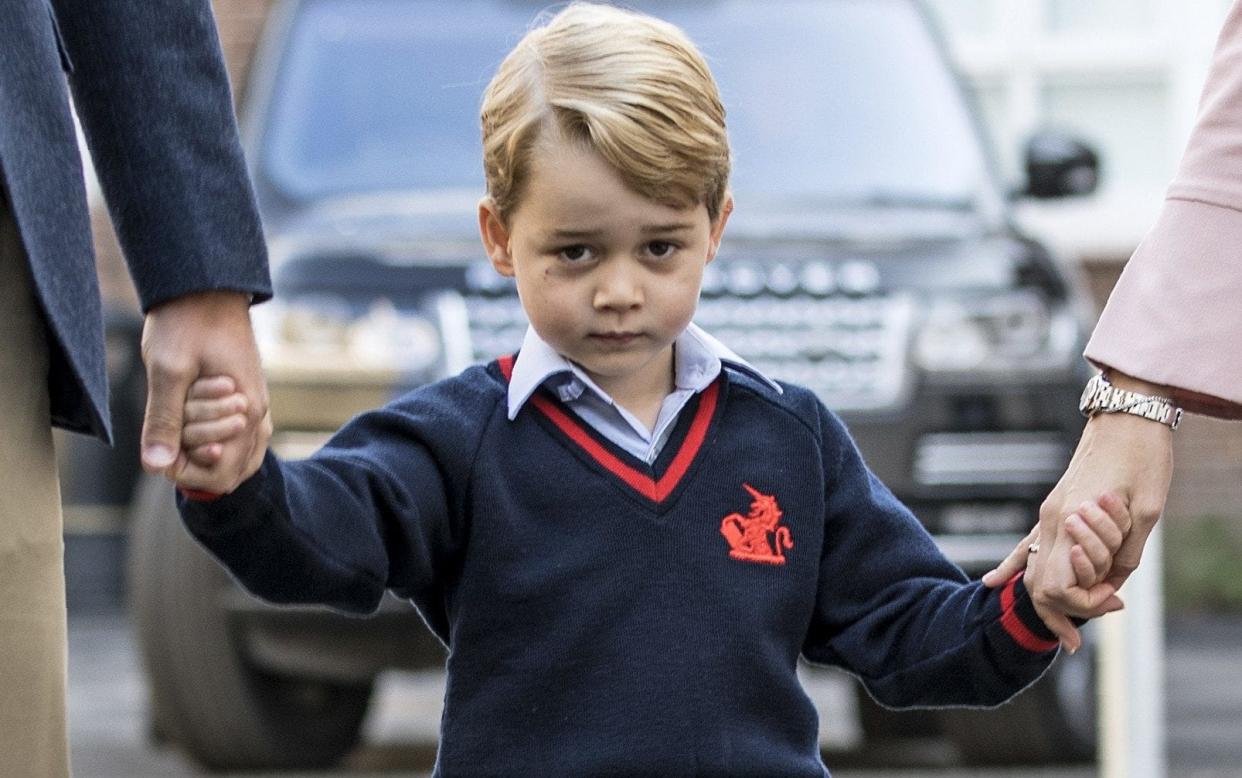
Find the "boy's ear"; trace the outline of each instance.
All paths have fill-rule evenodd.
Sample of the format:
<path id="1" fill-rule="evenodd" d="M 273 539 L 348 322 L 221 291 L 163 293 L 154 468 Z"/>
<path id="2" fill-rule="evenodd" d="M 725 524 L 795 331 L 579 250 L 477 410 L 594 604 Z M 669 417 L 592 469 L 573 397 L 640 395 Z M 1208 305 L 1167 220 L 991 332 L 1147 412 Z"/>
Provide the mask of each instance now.
<path id="1" fill-rule="evenodd" d="M 710 227 L 707 261 L 709 263 L 714 259 L 722 241 L 722 237 L 725 226 L 734 208 L 734 200 L 731 193 L 727 193 L 721 205 L 720 212 L 716 220 Z"/>
<path id="2" fill-rule="evenodd" d="M 509 232 L 500 216 L 494 200 L 489 196 L 482 199 L 479 204 L 478 213 L 480 235 L 489 258 L 495 270 L 503 276 L 512 277 L 514 273 L 512 257 L 509 247 Z"/>

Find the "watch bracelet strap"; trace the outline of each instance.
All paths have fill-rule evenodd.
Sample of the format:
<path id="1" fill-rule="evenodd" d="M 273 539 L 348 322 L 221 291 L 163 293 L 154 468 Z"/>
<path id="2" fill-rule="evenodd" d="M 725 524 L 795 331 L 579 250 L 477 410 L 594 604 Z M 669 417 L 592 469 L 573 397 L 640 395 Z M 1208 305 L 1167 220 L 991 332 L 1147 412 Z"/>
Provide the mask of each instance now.
<path id="1" fill-rule="evenodd" d="M 1164 424 L 1175 430 L 1180 424 L 1183 412 L 1171 399 L 1166 397 L 1141 395 L 1109 384 L 1106 390 L 1110 397 L 1123 397 L 1128 395 L 1133 399 L 1113 407 L 1104 401 L 1090 412 L 1092 416 L 1098 413 L 1126 413 Z"/>

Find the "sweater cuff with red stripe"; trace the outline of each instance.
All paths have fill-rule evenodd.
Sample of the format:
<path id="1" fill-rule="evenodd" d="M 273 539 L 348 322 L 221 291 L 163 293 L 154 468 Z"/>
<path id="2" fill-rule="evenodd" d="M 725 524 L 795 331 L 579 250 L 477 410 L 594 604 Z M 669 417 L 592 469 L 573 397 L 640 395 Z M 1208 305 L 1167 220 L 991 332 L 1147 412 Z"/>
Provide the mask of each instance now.
<path id="1" fill-rule="evenodd" d="M 1001 588 L 1000 597 L 1001 614 L 999 621 L 1005 633 L 1022 648 L 1031 653 L 1045 653 L 1056 650 L 1059 646 L 1059 641 L 1055 633 L 1048 629 L 1036 612 L 1032 601 L 1023 583 L 1023 573 L 1019 572 Z"/>

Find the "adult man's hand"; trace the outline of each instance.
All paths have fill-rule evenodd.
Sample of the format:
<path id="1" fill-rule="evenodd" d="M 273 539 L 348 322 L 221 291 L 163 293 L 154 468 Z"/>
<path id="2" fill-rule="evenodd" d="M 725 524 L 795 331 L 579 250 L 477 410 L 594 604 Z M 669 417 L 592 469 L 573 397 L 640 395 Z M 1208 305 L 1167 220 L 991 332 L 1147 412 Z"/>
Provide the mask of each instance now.
<path id="1" fill-rule="evenodd" d="M 230 291 L 208 291 L 176 298 L 151 309 L 146 316 L 141 348 L 147 371 L 148 393 L 142 436 L 142 464 L 147 471 L 162 474 L 188 488 L 219 493 L 232 492 L 266 444 L 265 424 L 268 408 L 268 396 L 249 315 L 250 300 L 247 294 Z M 200 376 L 231 376 L 238 391 L 246 396 L 246 426 L 223 444 L 217 462 L 209 466 L 189 461 L 182 450 L 183 413 L 189 385 Z"/>

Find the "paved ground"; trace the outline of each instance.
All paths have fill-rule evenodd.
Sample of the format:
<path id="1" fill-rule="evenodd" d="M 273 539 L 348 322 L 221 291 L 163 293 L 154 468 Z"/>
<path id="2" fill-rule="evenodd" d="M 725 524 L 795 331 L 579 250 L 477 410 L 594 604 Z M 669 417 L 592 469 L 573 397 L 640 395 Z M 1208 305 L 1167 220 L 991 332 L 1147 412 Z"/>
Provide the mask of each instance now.
<path id="1" fill-rule="evenodd" d="M 204 774 L 173 750 L 150 747 L 146 734 L 146 699 L 133 642 L 122 615 L 73 616 L 70 622 L 70 717 L 75 773 L 82 778 L 172 778 Z M 1168 658 L 1170 778 L 1242 778 L 1242 658 L 1236 653 L 1242 646 L 1242 619 L 1230 622 L 1178 621 L 1170 625 Z M 362 776 L 423 775 L 432 752 L 442 684 L 437 674 L 393 674 L 384 678 L 365 729 L 365 743 L 340 770 L 316 775 Z M 970 771 L 951 766 L 952 752 L 934 742 L 918 744 L 899 753 L 858 752 L 859 735 L 850 696 L 841 679 L 819 674 L 810 681 L 824 716 L 825 741 L 831 749 L 830 764 L 838 778 L 1089 778 L 1097 772 L 1089 766 L 1071 769 Z M 873 766 L 885 762 L 903 767 Z"/>
<path id="2" fill-rule="evenodd" d="M 1216 775 L 1225 776 L 1242 776 L 1242 618 L 1228 621 L 1196 620 L 1175 620 L 1168 625 L 1168 709 L 1170 778 Z"/>

